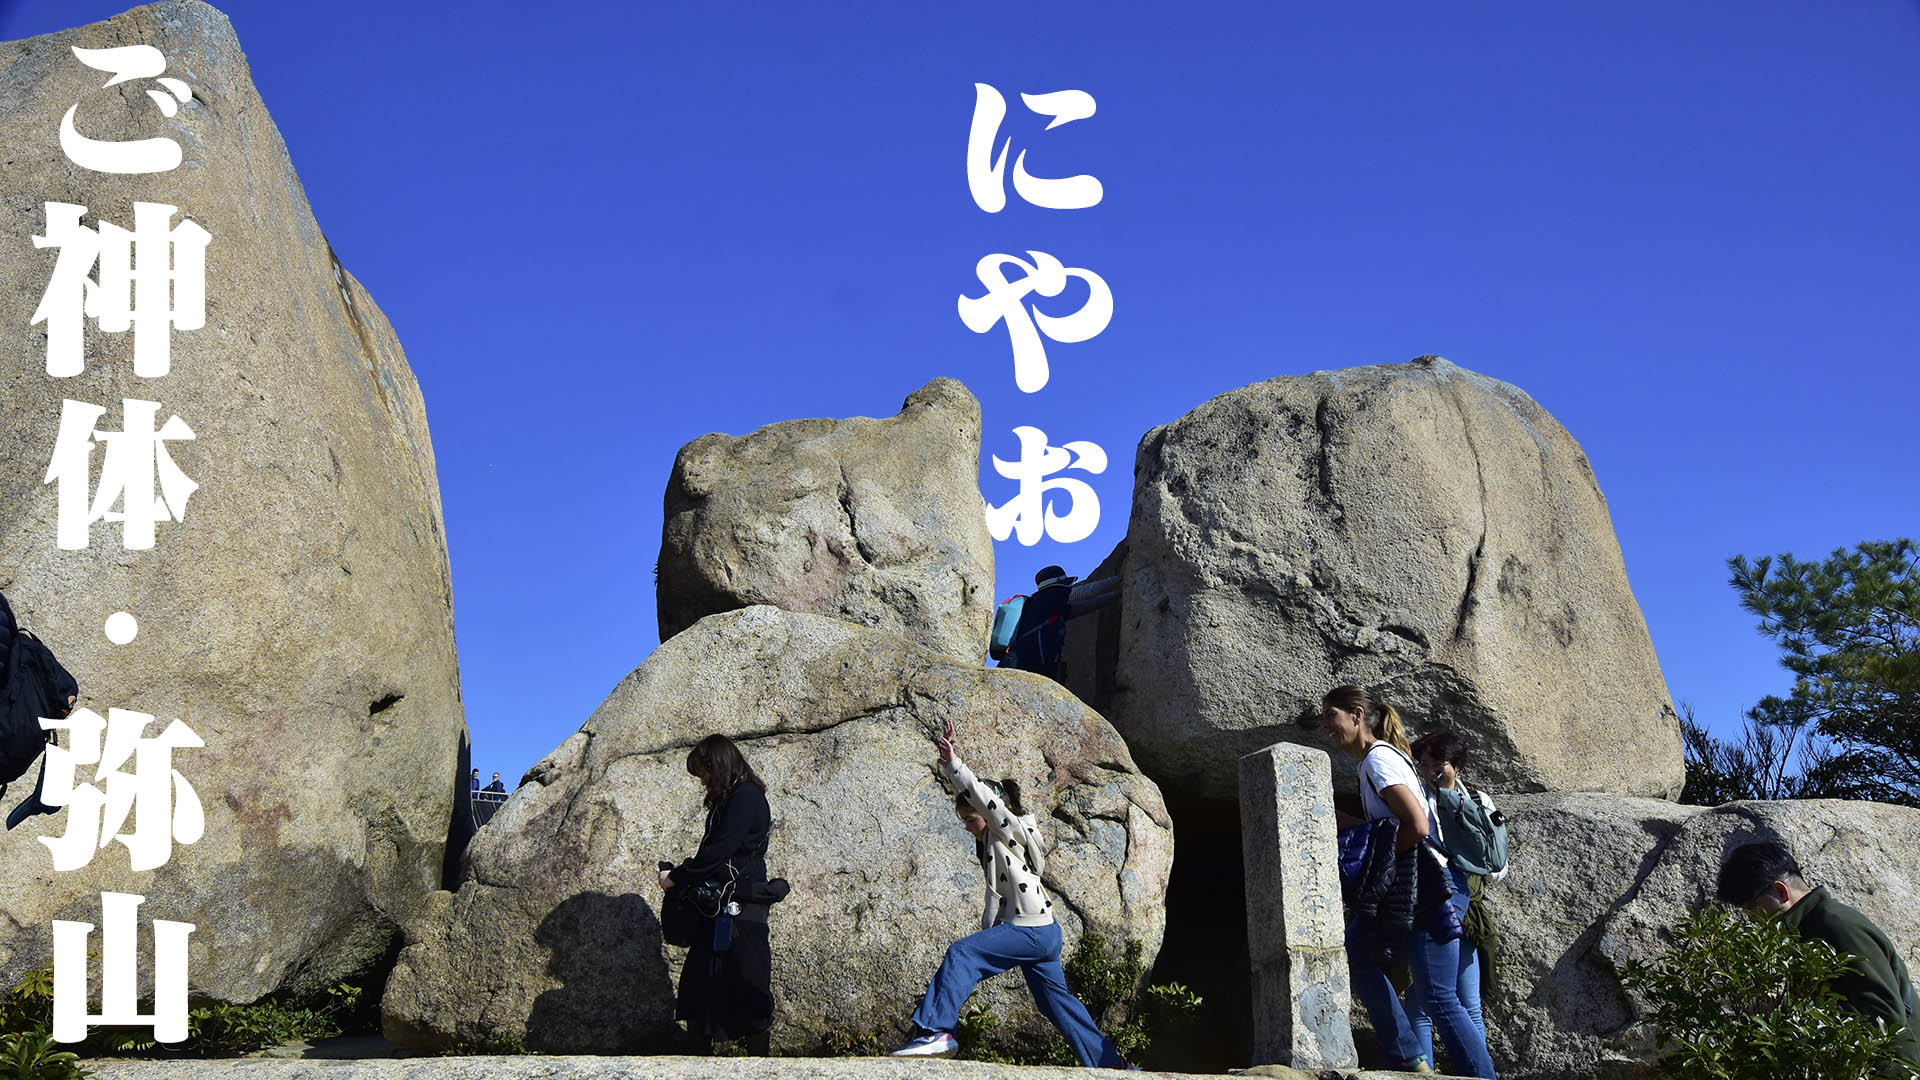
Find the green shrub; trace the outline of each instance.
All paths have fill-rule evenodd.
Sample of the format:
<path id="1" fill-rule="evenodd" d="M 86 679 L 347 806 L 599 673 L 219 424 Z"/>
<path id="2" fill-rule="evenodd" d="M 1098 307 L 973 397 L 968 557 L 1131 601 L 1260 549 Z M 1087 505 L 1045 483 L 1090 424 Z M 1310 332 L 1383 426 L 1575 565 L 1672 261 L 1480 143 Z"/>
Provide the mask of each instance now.
<path id="1" fill-rule="evenodd" d="M 27 973 L 0 1004 L 0 1080 L 79 1080 L 89 1074 L 77 1064 L 78 1054 L 60 1047 L 50 1036 L 52 1009 L 52 971 L 50 967 Z"/>
<path id="2" fill-rule="evenodd" d="M 78 1056 L 73 1052 L 59 1049 L 52 1037 L 43 1030 L 10 1033 L 0 1036 L 0 1080 L 80 1080 L 90 1074 L 78 1065 Z"/>
<path id="3" fill-rule="evenodd" d="M 358 1011 L 362 989 L 341 983 L 329 989 L 320 998 L 307 1001 L 266 1000 L 246 1005 L 216 1003 L 189 1009 L 187 1039 L 180 1043 L 161 1045 L 154 1040 L 151 1027 L 94 1027 L 76 1049 L 87 1054 L 193 1056 L 236 1056 L 288 1042 L 326 1038 L 342 1034 L 341 1021 Z M 0 1005 L 0 1032 L 23 1038 L 45 1036 L 50 1031 L 52 1010 L 52 971 L 50 967 L 28 972 Z M 8 1055 L 25 1054 L 26 1041 L 9 1041 Z M 19 1074 L 59 1078 L 81 1074 L 44 1071 Z"/>
<path id="4" fill-rule="evenodd" d="M 37 1031 L 44 1033 L 50 1030 L 52 1013 L 52 968 L 48 967 L 26 973 L 0 1004 L 0 1032 L 13 1034 Z"/>
<path id="5" fill-rule="evenodd" d="M 1051 1061 L 1028 1060 L 1028 1056 L 1007 1053 L 995 1048 L 999 1041 L 996 1037 L 1001 1026 L 998 1015 L 983 1002 L 973 1002 L 962 1012 L 955 1035 L 960 1047 L 956 1056 L 964 1059 L 1007 1064 L 1057 1064 Z M 1070 1059 L 1066 1064 L 1077 1064 Z"/>
<path id="6" fill-rule="evenodd" d="M 1680 924 L 1675 948 L 1651 964 L 1634 961 L 1622 966 L 1621 982 L 1644 997 L 1665 1055 L 1659 1071 L 1673 1080 L 1867 1080 L 1883 1076 L 1914 1077 L 1913 1070 L 1893 1063 L 1894 1034 L 1850 1009 L 1830 984 L 1854 962 L 1821 941 L 1803 938 L 1771 918 L 1758 919 L 1712 906 L 1691 915 Z"/>
<path id="7" fill-rule="evenodd" d="M 527 1048 L 522 1038 L 512 1034 L 505 1034 L 494 1039 L 481 1042 L 458 1042 L 452 1047 L 440 1052 L 439 1056 L 445 1057 L 456 1056 L 517 1056 L 538 1054 Z"/>
<path id="8" fill-rule="evenodd" d="M 824 1035 L 819 1047 L 819 1056 L 836 1057 L 864 1057 L 885 1055 L 891 1047 L 885 1032 L 879 1030 L 859 1031 L 833 1030 Z"/>

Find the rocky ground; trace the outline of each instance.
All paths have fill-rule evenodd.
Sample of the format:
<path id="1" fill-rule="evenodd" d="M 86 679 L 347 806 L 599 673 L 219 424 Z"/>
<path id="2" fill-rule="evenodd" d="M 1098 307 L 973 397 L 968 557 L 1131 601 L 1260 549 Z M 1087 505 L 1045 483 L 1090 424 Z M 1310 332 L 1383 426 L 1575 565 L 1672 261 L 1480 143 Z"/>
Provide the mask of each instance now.
<path id="1" fill-rule="evenodd" d="M 1090 1075 L 1084 1069 L 1009 1066 L 967 1061 L 899 1061 L 883 1058 L 736 1058 L 541 1056 L 475 1056 L 371 1060 L 339 1060 L 103 1061 L 91 1065 L 102 1080 L 384 1080 L 609 1080 L 620 1078 L 655 1080 L 908 1080 L 1060 1080 Z M 1245 1074 L 1288 1080 L 1313 1080 L 1314 1074 L 1268 1065 Z M 1385 1080 L 1410 1074 L 1386 1072 L 1322 1073 L 1319 1080 Z"/>

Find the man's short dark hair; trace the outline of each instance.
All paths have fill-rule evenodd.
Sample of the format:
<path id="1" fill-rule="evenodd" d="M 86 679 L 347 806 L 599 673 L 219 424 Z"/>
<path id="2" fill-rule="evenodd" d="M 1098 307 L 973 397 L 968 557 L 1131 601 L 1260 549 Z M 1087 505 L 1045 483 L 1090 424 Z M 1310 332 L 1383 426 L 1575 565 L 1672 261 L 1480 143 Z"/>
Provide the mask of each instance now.
<path id="1" fill-rule="evenodd" d="M 1716 895 L 1722 903 L 1743 907 L 1750 905 L 1776 881 L 1792 880 L 1799 888 L 1804 886 L 1801 869 L 1787 846 L 1778 839 L 1745 843 L 1729 851 L 1723 859 L 1716 886 Z"/>

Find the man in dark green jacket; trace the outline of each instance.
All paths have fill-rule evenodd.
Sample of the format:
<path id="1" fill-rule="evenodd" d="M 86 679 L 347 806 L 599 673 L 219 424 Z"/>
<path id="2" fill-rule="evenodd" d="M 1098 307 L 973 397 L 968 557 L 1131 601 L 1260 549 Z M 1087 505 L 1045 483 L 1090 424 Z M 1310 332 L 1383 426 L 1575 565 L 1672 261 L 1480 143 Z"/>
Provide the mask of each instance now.
<path id="1" fill-rule="evenodd" d="M 1894 1031 L 1903 1028 L 1896 1042 L 1896 1055 L 1904 1062 L 1920 1069 L 1920 1026 L 1914 1022 L 1914 990 L 1908 968 L 1886 935 L 1860 911 L 1833 898 L 1825 887 L 1809 888 L 1794 857 L 1778 840 L 1744 844 L 1730 851 L 1723 861 L 1715 891 L 1723 903 L 1779 914 L 1782 922 L 1807 938 L 1823 941 L 1841 953 L 1852 957 L 1859 970 L 1835 979 L 1834 988 L 1854 1010 L 1871 1019 L 1882 1019 Z"/>

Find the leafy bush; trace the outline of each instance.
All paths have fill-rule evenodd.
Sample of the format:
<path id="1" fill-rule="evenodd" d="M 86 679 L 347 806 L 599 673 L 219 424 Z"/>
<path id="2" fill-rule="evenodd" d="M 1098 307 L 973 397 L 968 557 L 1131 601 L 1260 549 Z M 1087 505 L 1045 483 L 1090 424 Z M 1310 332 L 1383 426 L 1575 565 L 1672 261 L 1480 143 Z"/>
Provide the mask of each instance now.
<path id="1" fill-rule="evenodd" d="M 453 1046 L 440 1052 L 441 1057 L 462 1056 L 517 1056 L 537 1054 L 538 1051 L 530 1050 L 519 1036 L 506 1034 L 490 1040 L 475 1042 L 458 1042 Z"/>
<path id="2" fill-rule="evenodd" d="M 1622 966 L 1621 983 L 1645 998 L 1662 1047 L 1670 1048 L 1659 1069 L 1673 1080 L 1869 1080 L 1881 1076 L 1915 1077 L 1911 1069 L 1893 1063 L 1894 1033 L 1851 1010 L 1830 983 L 1854 963 L 1822 941 L 1803 938 L 1771 918 L 1759 919 L 1711 906 L 1692 914 L 1679 925 L 1677 947 L 1651 964 L 1632 961 Z"/>
<path id="3" fill-rule="evenodd" d="M 236 1056 L 288 1042 L 328 1038 L 342 1033 L 341 1020 L 356 1013 L 363 992 L 359 988 L 342 983 L 327 990 L 321 999 L 304 1002 L 266 1000 L 246 1005 L 218 1003 L 192 1008 L 188 1015 L 188 1038 L 179 1044 L 156 1044 L 150 1027 L 95 1027 L 76 1049 L 92 1054 L 163 1054 L 171 1056 Z M 53 1000 L 51 967 L 28 972 L 0 1005 L 0 1029 L 8 1040 L 0 1068 L 9 1068 L 50 1031 Z M 47 1077 L 57 1080 L 83 1075 L 43 1065 L 41 1071 L 0 1075 L 0 1080 L 12 1075 Z M 50 1062 L 61 1055 L 42 1058 Z"/>
<path id="4" fill-rule="evenodd" d="M 80 1080 L 90 1074 L 79 1066 L 77 1053 L 59 1049 L 50 1034 L 37 1030 L 10 1033 L 0 1037 L 0 1080 Z"/>
<path id="5" fill-rule="evenodd" d="M 1201 1006 L 1203 1000 L 1178 982 L 1142 988 L 1144 945 L 1137 939 L 1130 939 L 1116 960 L 1102 934 L 1084 934 L 1063 967 L 1068 987 L 1085 1005 L 1125 1059 L 1139 1065 L 1149 1058 L 1154 1035 L 1172 1024 L 1188 1021 Z M 960 1044 L 959 1058 L 1023 1065 L 1078 1065 L 1064 1038 L 1052 1030 L 1036 1048 L 1007 1051 L 994 1048 L 1006 1040 L 999 1036 L 1000 1018 L 985 1004 L 974 1004 L 963 1014 L 956 1036 Z"/>
<path id="6" fill-rule="evenodd" d="M 52 1011 L 52 968 L 48 967 L 28 972 L 0 1004 L 0 1032 L 15 1034 L 37 1031 L 44 1033 L 50 1030 Z"/>
<path id="7" fill-rule="evenodd" d="M 1070 1058 L 1065 1063 L 1048 1060 L 1051 1046 L 1043 1047 L 1039 1056 L 1005 1053 L 995 1048 L 1000 1025 L 999 1017 L 990 1006 L 976 1001 L 963 1011 L 955 1035 L 960 1047 L 956 1056 L 963 1059 L 1012 1064 L 1078 1064 Z"/>
<path id="8" fill-rule="evenodd" d="M 0 1053 L 0 1080 L 79 1080 L 89 1074 L 77 1065 L 77 1054 L 59 1047 L 50 1036 L 52 1009 L 52 969 L 46 968 L 27 973 L 0 1004 Z"/>
<path id="9" fill-rule="evenodd" d="M 825 1035 L 820 1046 L 820 1056 L 837 1057 L 865 1057 L 886 1055 L 891 1047 L 884 1033 L 878 1030 L 859 1031 L 833 1030 Z"/>

